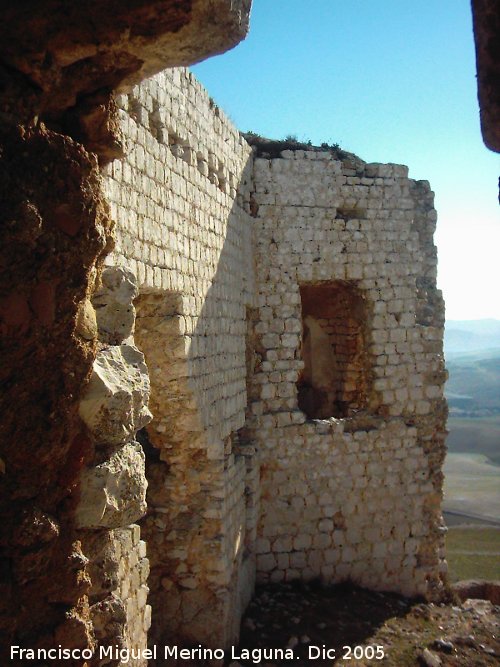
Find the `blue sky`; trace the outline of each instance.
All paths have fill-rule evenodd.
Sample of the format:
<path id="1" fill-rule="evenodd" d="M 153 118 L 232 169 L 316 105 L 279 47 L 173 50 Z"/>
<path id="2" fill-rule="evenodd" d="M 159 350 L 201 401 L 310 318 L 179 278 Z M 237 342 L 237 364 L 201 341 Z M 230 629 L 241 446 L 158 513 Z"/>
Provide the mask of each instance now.
<path id="1" fill-rule="evenodd" d="M 469 0 L 254 0 L 248 39 L 231 51 L 191 68 L 239 129 L 281 139 L 290 133 L 317 144 L 334 141 L 367 161 L 394 162 L 409 165 L 411 177 L 430 181 L 435 193 L 439 219 L 436 237 L 439 255 L 439 286 L 444 290 L 448 319 L 500 318 L 500 223 L 497 188 L 500 157 L 484 147 L 480 132 L 475 75 L 475 61 Z"/>

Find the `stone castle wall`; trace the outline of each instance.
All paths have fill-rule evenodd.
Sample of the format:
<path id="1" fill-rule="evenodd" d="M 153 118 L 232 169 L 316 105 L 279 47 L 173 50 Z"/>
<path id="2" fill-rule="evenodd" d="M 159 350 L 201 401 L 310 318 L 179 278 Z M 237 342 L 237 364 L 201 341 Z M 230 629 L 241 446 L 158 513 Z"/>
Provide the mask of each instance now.
<path id="1" fill-rule="evenodd" d="M 367 164 L 355 159 L 335 159 L 329 151 L 285 151 L 279 158 L 254 160 L 257 253 L 256 258 L 259 306 L 255 329 L 261 356 L 254 373 L 255 399 L 247 427 L 261 458 L 261 498 L 257 567 L 260 582 L 320 577 L 331 582 L 349 579 L 370 588 L 428 595 L 439 583 L 443 546 L 440 508 L 444 429 L 443 385 L 445 378 L 442 355 L 443 303 L 435 288 L 436 255 L 432 237 L 436 218 L 429 183 L 409 180 L 406 166 Z M 322 404 L 321 419 L 308 419 L 300 407 L 300 393 L 315 391 L 310 385 L 317 381 L 319 394 L 327 395 L 328 378 L 311 376 L 301 387 L 308 336 L 312 339 L 314 326 L 319 331 L 311 353 L 321 354 L 320 337 L 331 336 L 335 326 L 350 364 L 350 374 L 340 369 L 331 383 L 343 384 L 345 399 L 359 392 L 360 401 L 352 400 L 352 406 Z M 340 307 L 341 319 L 327 319 Z M 336 362 L 324 356 L 319 366 Z M 312 303 L 314 293 L 320 294 L 316 304 Z M 357 339 L 358 352 L 350 350 Z"/>
<path id="2" fill-rule="evenodd" d="M 368 587 L 431 596 L 438 593 L 445 568 L 440 508 L 445 414 L 442 359 L 443 305 L 435 284 L 436 255 L 432 237 L 436 221 L 429 183 L 409 180 L 406 166 L 367 164 L 336 150 L 296 150 L 260 157 L 265 148 L 252 149 L 187 70 L 165 70 L 117 99 L 128 155 L 104 168 L 104 187 L 116 225 L 116 246 L 106 265 L 137 278 L 138 293 L 129 311 L 135 319 L 134 340 L 148 364 L 153 420 L 135 436 L 144 451 L 148 510 L 139 527 L 150 564 L 148 604 L 152 607 L 150 643 L 199 642 L 220 648 L 236 639 L 241 615 L 256 582 L 320 578 L 328 583 L 350 579 Z M 133 622 L 125 631 L 132 646 L 144 640 L 134 636 Z M 118 589 L 137 600 L 137 594 L 127 583 Z M 145 635 L 149 612 L 142 610 L 142 630 Z"/>
<path id="3" fill-rule="evenodd" d="M 130 144 L 126 161 L 113 161 L 105 171 L 105 188 L 117 226 L 115 251 L 107 260 L 135 272 L 139 282 L 135 336 L 148 364 L 152 390 L 151 408 L 155 418 L 141 438 L 147 452 L 148 513 L 141 527 L 151 565 L 150 599 L 153 609 L 152 639 L 175 636 L 220 646 L 237 634 L 241 610 L 252 590 L 255 566 L 242 561 L 251 559 L 257 518 L 251 496 L 257 472 L 251 457 L 240 453 L 236 433 L 244 425 L 246 404 L 246 308 L 254 304 L 252 221 L 249 215 L 251 150 L 190 73 L 178 68 L 161 73 L 118 99 L 124 134 Z"/>

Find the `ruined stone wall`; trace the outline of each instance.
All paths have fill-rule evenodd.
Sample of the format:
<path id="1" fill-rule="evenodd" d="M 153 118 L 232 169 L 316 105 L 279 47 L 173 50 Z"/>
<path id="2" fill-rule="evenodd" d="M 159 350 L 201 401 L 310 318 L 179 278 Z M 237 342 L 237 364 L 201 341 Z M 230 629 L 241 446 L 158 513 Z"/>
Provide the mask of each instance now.
<path id="1" fill-rule="evenodd" d="M 445 428 L 444 379 L 442 348 L 444 312 L 440 293 L 436 289 L 436 253 L 432 238 L 436 218 L 429 183 L 409 180 L 406 166 L 366 164 L 353 156 L 340 158 L 328 151 L 283 151 L 278 158 L 257 157 L 254 161 L 258 308 L 253 346 L 260 352 L 256 361 L 248 435 L 259 451 L 261 462 L 261 505 L 257 546 L 257 580 L 277 582 L 320 577 L 329 583 L 350 579 L 368 588 L 400 591 L 408 595 L 435 595 L 446 567 L 443 558 L 443 533 L 440 507 Z M 328 301 L 323 291 L 325 315 L 303 318 L 301 292 L 327 288 L 354 290 L 361 298 L 351 303 L 354 318 L 362 300 L 366 321 L 361 336 L 359 362 L 365 366 L 363 408 L 355 404 L 341 418 L 334 411 L 320 419 L 308 419 L 297 403 L 308 327 L 328 340 Z M 335 349 L 321 363 L 323 373 L 335 360 Z M 323 389 L 319 378 L 316 389 Z"/>
<path id="2" fill-rule="evenodd" d="M 320 578 L 328 582 L 352 579 L 365 587 L 433 596 L 440 590 L 445 569 L 440 508 L 445 425 L 442 298 L 436 288 L 435 213 L 429 183 L 409 180 L 406 166 L 370 164 L 338 151 L 285 151 L 278 157 L 258 157 L 250 148 L 188 71 L 178 69 L 162 72 L 117 100 L 128 155 L 105 168 L 105 188 L 117 226 L 116 247 L 106 262 L 137 277 L 135 340 L 149 367 L 153 421 L 136 436 L 146 452 L 147 514 L 140 527 L 151 565 L 149 605 L 153 608 L 150 643 L 180 641 L 222 646 L 237 637 L 240 614 L 251 593 L 256 572 L 260 582 Z"/>
<path id="3" fill-rule="evenodd" d="M 111 250 L 113 222 L 101 187 L 100 166 L 124 152 L 112 99 L 114 89 L 123 90 L 167 66 L 191 63 L 234 46 L 247 32 L 250 0 L 180 0 L 142 0 L 132 3 L 67 2 L 48 0 L 26 6 L 2 3 L 0 29 L 0 336 L 1 369 L 0 478 L 0 654 L 6 663 L 10 644 L 34 650 L 61 646 L 79 651 L 118 639 L 133 646 L 144 643 L 148 616 L 144 585 L 148 563 L 133 523 L 145 510 L 144 454 L 135 437 L 149 384 L 142 356 L 131 341 L 102 339 L 90 298 L 99 287 L 103 258 Z M 82 403 L 94 401 L 96 389 L 101 394 L 97 402 L 109 410 L 115 433 L 99 431 Z M 67 665 L 81 665 L 85 661 L 75 656 Z"/>
<path id="4" fill-rule="evenodd" d="M 262 582 L 322 577 L 327 582 L 349 578 L 370 587 L 433 595 L 445 569 L 440 509 L 445 411 L 443 399 L 442 300 L 435 283 L 434 208 L 428 183 L 409 180 L 404 166 L 366 164 L 356 158 L 318 150 L 285 152 L 278 158 L 258 158 L 189 72 L 183 69 L 163 71 L 114 101 L 109 89 L 157 68 L 156 53 L 152 61 L 107 78 L 92 57 L 80 70 L 55 66 L 56 81 L 33 78 L 41 88 L 36 94 L 23 78 L 10 72 L 1 104 L 4 257 L 1 271 L 0 326 L 5 342 L 3 428 L 1 509 L 3 558 L 1 629 L 7 645 L 142 648 L 149 643 L 201 643 L 219 648 L 234 641 L 257 574 Z M 249 3 L 230 3 L 241 29 Z M 101 270 L 112 243 L 113 218 L 117 245 Z M 86 81 L 85 95 L 66 83 Z"/>
<path id="5" fill-rule="evenodd" d="M 94 455 L 82 472 L 79 497 L 74 511 L 77 534 L 88 562 L 91 585 L 88 592 L 89 612 L 94 634 L 94 664 L 99 664 L 100 649 L 114 646 L 131 651 L 145 649 L 147 645 L 147 632 L 150 626 L 151 608 L 147 605 L 149 564 L 146 555 L 146 543 L 140 540 L 140 527 L 132 524 L 143 517 L 146 507 L 145 455 L 136 434 L 152 419 L 148 408 L 150 384 L 143 354 L 137 349 L 133 336 L 135 311 L 133 302 L 138 287 L 131 272 L 119 267 L 108 267 L 103 270 L 100 287 L 95 293 L 82 318 L 82 324 L 89 337 L 96 334 L 98 350 L 89 383 L 82 397 L 79 412 L 93 442 Z M 137 667 L 143 667 L 147 661 L 139 658 L 130 663 Z M 108 664 L 119 664 L 116 659 Z"/>
<path id="6" fill-rule="evenodd" d="M 105 188 L 116 224 L 116 248 L 106 263 L 125 267 L 136 275 L 139 284 L 135 338 L 147 361 L 151 382 L 151 410 L 155 419 L 139 437 L 146 451 L 146 475 L 148 479 L 148 514 L 142 525 L 142 536 L 147 542 L 151 568 L 149 600 L 153 610 L 151 641 L 170 640 L 199 641 L 219 648 L 237 635 L 241 611 L 251 592 L 255 570 L 253 553 L 256 513 L 253 497 L 257 474 L 250 448 L 240 443 L 237 432 L 244 425 L 246 404 L 246 307 L 254 305 L 252 221 L 249 214 L 251 150 L 189 72 L 177 69 L 164 71 L 118 99 L 124 134 L 128 143 L 126 159 L 112 162 L 105 170 Z"/>
<path id="7" fill-rule="evenodd" d="M 124 657 L 129 652 L 130 659 L 122 661 L 114 655 L 115 660 L 107 659 L 106 664 L 125 664 L 131 667 L 144 667 L 148 663 L 144 657 L 151 620 L 151 606 L 147 604 L 149 564 L 146 554 L 146 544 L 140 537 L 140 526 L 132 524 L 119 529 L 89 531 L 82 535 L 85 552 L 89 560 L 89 571 L 92 584 L 89 594 L 95 642 L 94 657 L 92 664 L 101 664 L 98 656 L 102 646 L 105 652 L 112 648 L 123 652 Z"/>

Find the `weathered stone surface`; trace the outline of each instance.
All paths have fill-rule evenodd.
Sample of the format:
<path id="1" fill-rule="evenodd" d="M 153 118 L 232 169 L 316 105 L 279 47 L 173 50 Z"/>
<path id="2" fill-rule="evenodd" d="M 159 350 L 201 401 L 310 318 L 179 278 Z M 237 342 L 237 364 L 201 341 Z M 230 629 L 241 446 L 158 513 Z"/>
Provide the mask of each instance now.
<path id="1" fill-rule="evenodd" d="M 62 510 L 76 486 L 80 470 L 91 453 L 91 441 L 81 433 L 82 425 L 78 415 L 78 404 L 82 386 L 91 372 L 95 341 L 78 337 L 75 327 L 79 305 L 90 293 L 103 253 L 107 252 L 110 230 L 109 210 L 101 191 L 96 162 L 79 144 L 41 124 L 26 128 L 7 124 L 0 118 L 0 249 L 0 328 L 3 352 L 0 366 L 1 456 L 5 466 L 0 493 L 0 542 L 5 559 L 15 565 L 15 574 L 3 580 L 0 595 L 0 653 L 15 641 L 16 631 L 36 641 L 54 642 L 54 628 L 62 623 L 65 614 L 82 596 L 83 570 L 78 574 L 70 568 L 72 517 Z M 84 613 L 75 607 L 75 614 Z"/>
<path id="2" fill-rule="evenodd" d="M 114 161 L 104 168 L 107 189 L 118 231 L 116 251 L 107 262 L 128 267 L 136 274 L 141 293 L 135 302 L 137 317 L 134 338 L 147 359 L 154 399 L 150 406 L 156 421 L 147 429 L 150 443 L 142 431 L 139 440 L 147 450 L 148 513 L 141 525 L 151 564 L 149 600 L 153 610 L 150 642 L 156 643 L 196 628 L 186 617 L 201 619 L 195 630 L 214 647 L 230 644 L 238 634 L 238 619 L 254 580 L 254 568 L 239 568 L 246 549 L 250 550 L 256 528 L 258 473 L 256 459 L 234 454 L 235 431 L 244 425 L 246 404 L 245 307 L 254 303 L 252 236 L 253 222 L 247 209 L 251 184 L 250 148 L 190 72 L 179 68 L 161 73 L 117 99 L 130 152 L 124 161 Z M 208 609 L 224 590 L 224 621 L 210 627 Z M 174 604 L 190 600 L 182 614 Z M 142 190 L 142 183 L 151 183 L 151 195 Z M 193 119 L 182 110 L 194 110 Z"/>
<path id="3" fill-rule="evenodd" d="M 132 85 L 166 67 L 190 64 L 235 46 L 247 33 L 251 0 L 214 0 L 208 3 L 204 0 L 142 0 L 132 3 L 124 3 L 117 0 L 104 3 L 97 0 L 90 2 L 75 1 L 69 4 L 63 0 L 48 0 L 43 3 L 31 3 L 28 12 L 24 3 L 3 6 L 1 14 L 3 28 L 0 33 L 0 59 L 10 67 L 23 74 L 25 78 L 42 91 L 42 107 L 52 112 L 73 106 L 78 98 L 102 90 Z"/>
<path id="4" fill-rule="evenodd" d="M 102 195 L 96 160 L 78 141 L 97 153 L 102 163 L 122 151 L 109 94 L 114 85 L 129 85 L 166 65 L 182 64 L 234 45 L 246 32 L 249 2 L 224 0 L 208 3 L 203 0 L 140 0 L 132 3 L 49 0 L 45 2 L 1 3 L 0 42 L 0 169 L 1 193 L 0 330 L 4 352 L 1 367 L 1 454 L 2 488 L 0 493 L 1 545 L 4 557 L 14 568 L 1 583 L 0 652 L 17 641 L 48 647 L 54 643 L 92 645 L 92 628 L 88 619 L 86 564 L 75 565 L 72 507 L 82 466 L 88 465 L 94 449 L 78 415 L 79 398 L 91 371 L 97 345 L 91 311 L 78 305 L 91 296 L 105 254 L 111 249 L 109 208 Z M 26 514 L 31 517 L 21 532 L 17 531 Z M 41 525 L 32 510 L 42 507 Z"/>
<path id="5" fill-rule="evenodd" d="M 480 615 L 484 615 L 493 612 L 493 604 L 489 600 L 469 598 L 463 602 L 463 609 L 467 610 L 471 610 Z"/>
<path id="6" fill-rule="evenodd" d="M 442 351 L 443 299 L 436 287 L 433 195 L 427 182 L 411 180 L 404 165 L 367 164 L 358 158 L 340 159 L 338 152 L 302 146 L 265 159 L 255 157 L 252 196 L 256 205 L 256 260 L 259 301 L 255 330 L 262 362 L 258 364 L 251 393 L 261 400 L 247 420 L 248 438 L 257 446 L 261 460 L 258 581 L 269 582 L 320 577 L 331 583 L 348 578 L 368 588 L 394 590 L 410 595 L 440 596 L 445 563 L 440 507 L 446 411 L 443 395 L 445 375 Z M 317 342 L 328 341 L 327 356 L 310 344 L 313 333 Z M 399 498 L 409 495 L 419 500 L 400 507 Z M 303 334 L 295 333 L 299 320 Z"/>
<path id="7" fill-rule="evenodd" d="M 133 334 L 135 318 L 135 310 L 133 302 L 138 293 L 136 279 L 132 271 L 119 267 L 107 267 L 102 271 L 101 286 L 94 295 L 92 301 L 95 307 L 100 341 L 114 345 L 119 344 Z"/>
<path id="8" fill-rule="evenodd" d="M 71 135 L 86 146 L 87 150 L 97 153 L 100 164 L 104 164 L 113 159 L 119 159 L 124 157 L 126 150 L 124 139 L 120 124 L 117 106 L 112 95 L 108 92 L 99 91 L 97 94 L 88 96 L 69 110 L 64 116 L 64 124 Z"/>
<path id="9" fill-rule="evenodd" d="M 92 375 L 85 394 L 80 404 L 80 415 L 95 439 L 100 444 L 115 444 L 125 443 L 133 437 L 135 432 L 151 421 L 151 414 L 147 407 L 150 389 L 149 380 L 143 354 L 134 345 L 124 344 L 107 348 L 100 351 L 95 360 Z"/>
<path id="10" fill-rule="evenodd" d="M 147 483 L 145 475 L 145 460 L 143 451 L 139 443 L 134 442 L 126 445 L 111 455 L 109 459 L 98 465 L 84 470 L 81 479 L 80 497 L 75 516 L 77 527 L 82 528 L 116 528 L 130 524 L 142 517 L 146 510 L 146 493 Z"/>
<path id="11" fill-rule="evenodd" d="M 97 328 L 96 315 L 93 307 L 89 300 L 86 299 L 81 302 L 77 316 L 75 332 L 85 340 L 92 340 L 96 338 L 97 334 Z"/>
<path id="12" fill-rule="evenodd" d="M 72 649 L 90 646 L 93 650 L 95 646 L 93 635 L 93 630 L 91 622 L 87 615 L 83 616 L 72 609 L 65 617 L 64 621 L 55 629 L 53 640 L 56 644 Z"/>
<path id="13" fill-rule="evenodd" d="M 226 619 L 214 628 L 206 610 L 213 595 L 221 596 L 221 618 L 238 618 L 243 591 L 251 589 L 256 568 L 261 582 L 319 578 L 332 583 L 351 578 L 366 586 L 432 596 L 441 589 L 443 566 L 440 495 L 444 432 L 442 333 L 442 298 L 435 285 L 434 207 L 429 183 L 412 181 L 403 165 L 368 164 L 350 154 L 304 146 L 268 159 L 252 156 L 221 111 L 214 108 L 189 71 L 165 71 L 117 99 L 131 151 L 123 162 L 114 161 L 105 168 L 106 186 L 117 222 L 117 245 L 109 261 L 133 269 L 142 288 L 137 301 L 136 342 L 145 354 L 151 374 L 153 423 L 140 436 L 148 458 L 149 510 L 142 526 L 151 564 L 152 643 L 174 636 L 223 645 L 238 632 Z M 333 380 L 337 404 L 348 403 L 348 410 L 308 421 L 297 400 L 297 383 L 307 357 L 305 327 L 314 309 L 315 321 L 335 354 L 321 356 L 318 372 Z M 321 297 L 308 314 L 304 309 L 304 285 L 330 285 L 333 304 L 327 314 Z M 245 569 L 241 549 L 253 555 L 257 530 L 259 554 Z M 143 184 L 154 183 L 155 198 L 143 190 Z M 197 109 L 193 120 L 180 109 Z M 330 378 L 336 360 L 340 372 Z"/>
<path id="14" fill-rule="evenodd" d="M 90 614 L 93 622 L 95 635 L 100 646 L 121 645 L 122 641 L 131 649 L 145 649 L 152 609 L 146 604 L 148 589 L 146 584 L 149 572 L 149 565 L 146 555 L 145 543 L 140 540 L 140 529 L 138 525 L 131 525 L 123 528 L 80 531 L 83 548 L 89 559 L 88 570 L 93 585 L 89 592 Z M 134 662 L 134 667 L 138 667 L 139 663 Z"/>
<path id="15" fill-rule="evenodd" d="M 91 606 L 89 610 L 97 643 L 103 646 L 112 646 L 120 649 L 124 649 L 128 648 L 127 636 L 125 636 L 127 616 L 124 601 L 117 595 L 113 593 L 111 595 Z M 115 666 L 120 664 L 120 660 L 111 659 L 107 659 L 96 663 L 100 665 Z"/>
<path id="16" fill-rule="evenodd" d="M 62 37 L 57 10 L 45 52 L 35 37 L 27 46 L 27 74 L 41 85 L 44 111 L 106 161 L 119 151 L 121 131 L 129 139 L 130 155 L 105 166 L 106 189 L 117 224 L 117 252 L 108 260 L 135 270 L 142 292 L 137 340 L 151 361 L 156 418 L 148 433 L 152 476 L 151 510 L 143 525 L 152 561 L 152 601 L 156 609 L 153 641 L 164 633 L 219 646 L 229 644 L 255 577 L 255 538 L 259 530 L 259 577 L 264 581 L 322 578 L 331 582 L 351 578 L 369 586 L 426 594 L 439 587 L 442 562 L 440 512 L 444 426 L 441 296 L 435 287 L 434 211 L 429 184 L 410 180 L 404 166 L 374 164 L 321 149 L 279 151 L 280 159 L 256 159 L 238 133 L 185 69 L 164 72 L 119 98 L 113 119 L 107 90 L 94 96 L 95 85 L 128 85 L 154 62 L 142 20 L 151 21 L 151 35 L 165 27 L 148 8 L 122 39 L 129 45 L 139 36 L 147 62 L 138 62 L 103 41 L 88 51 L 84 37 L 102 35 L 92 13 L 102 7 L 88 6 L 90 21 L 73 26 L 79 7 L 75 2 L 66 15 L 70 27 Z M 64 336 L 47 340 L 67 307 L 71 317 L 63 319 L 65 337 L 77 336 L 60 375 L 46 374 L 28 398 L 40 408 L 29 424 L 38 446 L 49 421 L 62 416 L 57 449 L 68 465 L 53 463 L 54 447 L 40 448 L 49 471 L 44 497 L 50 510 L 74 488 L 78 536 L 129 524 L 145 512 L 144 454 L 132 437 L 149 420 L 147 371 L 141 353 L 133 346 L 135 281 L 127 270 L 106 270 L 94 300 L 101 344 L 113 345 L 100 351 L 79 412 L 97 446 L 93 450 L 77 419 L 64 421 L 63 409 L 77 417 L 76 401 L 43 400 L 46 380 L 55 380 L 68 396 L 77 396 L 98 343 L 88 301 L 77 316 L 77 303 L 89 298 L 96 277 L 95 254 L 71 263 L 67 257 L 85 235 L 105 248 L 107 229 L 87 213 L 99 199 L 98 189 L 87 188 L 95 198 L 61 196 L 52 201 L 24 196 L 19 207 L 7 207 L 6 225 L 15 239 L 14 275 L 16 257 L 22 257 L 22 271 L 31 271 L 29 257 L 43 257 L 42 270 L 1 298 L 2 328 L 13 342 L 33 331 L 38 360 L 60 363 L 51 350 Z M 297 378 L 304 365 L 300 285 L 327 281 L 354 285 L 362 291 L 367 328 L 348 327 L 335 338 L 360 334 L 356 364 L 341 364 L 346 396 L 366 381 L 362 416 L 307 421 L 297 402 Z M 60 559 L 75 580 L 51 594 L 47 629 L 56 627 L 63 613 L 79 621 L 65 630 L 68 641 L 92 642 L 88 603 L 95 605 L 94 630 L 112 640 L 115 621 L 137 645 L 144 643 L 151 616 L 146 603 L 148 568 L 138 526 L 126 526 L 102 553 L 88 547 L 95 584 L 89 595 L 83 554 L 73 569 Z M 52 546 L 68 528 L 56 515 L 17 536 L 24 551 L 13 572 L 20 587 L 43 572 Z M 37 496 L 39 482 L 31 469 L 26 486 L 9 474 L 24 463 L 13 448 L 9 449 L 5 467 L 11 495 Z M 50 248 L 61 238 L 74 285 L 68 296 L 60 279 L 66 264 L 55 266 Z M 56 173 L 58 195 L 89 166 L 68 161 L 68 173 Z M 327 339 L 350 315 L 316 319 Z M 229 6 L 224 1 L 185 3 L 185 12 Z M 48 26 L 36 11 L 23 27 L 28 35 Z M 24 401 L 33 344 L 27 348 L 21 396 Z M 58 114 L 80 91 L 84 95 L 72 113 Z M 38 590 L 35 601 L 39 619 L 47 606 Z M 122 604 L 98 604 L 111 593 L 123 600 Z M 115 29 L 123 30 L 119 11 L 136 11 L 116 6 Z M 15 383 L 15 358 L 6 380 Z M 352 373 L 369 360 L 366 374 Z M 330 354 L 323 356 L 322 366 L 334 364 Z M 85 34 L 68 46 L 78 28 Z M 110 68 L 103 84 L 101 65 Z M 183 2 L 169 6 L 182 14 Z M 28 442 L 31 431 L 17 430 Z"/>
<path id="17" fill-rule="evenodd" d="M 92 587 L 89 596 L 89 602 L 92 604 L 106 597 L 118 588 L 120 584 L 119 564 L 120 556 L 121 555 L 114 536 L 116 531 L 104 529 L 102 530 L 85 531 L 82 535 L 82 547 L 89 560 L 88 572 L 92 582 Z"/>
<path id="18" fill-rule="evenodd" d="M 500 49 L 498 45 L 500 38 L 500 4 L 495 0 L 472 0 L 472 9 L 476 55 L 478 96 L 480 108 L 481 127 L 484 141 L 487 147 L 500 153 Z"/>
<path id="19" fill-rule="evenodd" d="M 425 667 L 439 667 L 443 664 L 439 656 L 431 651 L 429 649 L 425 648 L 420 655 L 420 659 L 421 663 Z"/>
<path id="20" fill-rule="evenodd" d="M 46 514 L 38 508 L 33 508 L 30 512 L 26 512 L 22 522 L 18 527 L 14 535 L 14 542 L 25 547 L 35 547 L 43 543 L 49 542 L 59 536 L 59 527 L 54 518 Z"/>

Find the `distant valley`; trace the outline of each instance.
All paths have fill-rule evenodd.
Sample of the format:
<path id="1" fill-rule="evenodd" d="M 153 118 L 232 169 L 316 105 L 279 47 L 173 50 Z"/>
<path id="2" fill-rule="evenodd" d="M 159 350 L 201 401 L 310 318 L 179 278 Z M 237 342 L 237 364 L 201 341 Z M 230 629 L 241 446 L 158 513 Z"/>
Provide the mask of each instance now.
<path id="1" fill-rule="evenodd" d="M 445 332 L 445 355 L 449 378 L 445 390 L 450 412 L 448 423 L 448 453 L 445 464 L 445 496 L 443 507 L 448 525 L 455 523 L 461 524 L 474 523 L 482 518 L 500 522 L 500 320 L 479 320 L 474 321 L 447 321 Z"/>
<path id="2" fill-rule="evenodd" d="M 477 321 L 450 321 L 446 323 L 445 334 L 445 351 L 446 363 L 449 373 L 449 379 L 446 385 L 446 392 L 451 416 L 474 417 L 488 417 L 500 415 L 500 320 L 479 320 Z"/>

